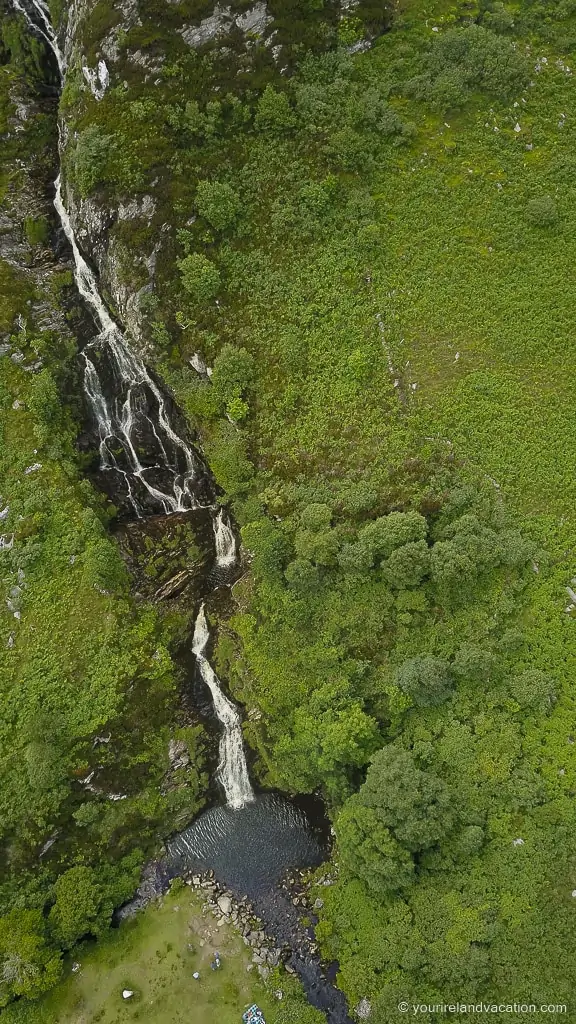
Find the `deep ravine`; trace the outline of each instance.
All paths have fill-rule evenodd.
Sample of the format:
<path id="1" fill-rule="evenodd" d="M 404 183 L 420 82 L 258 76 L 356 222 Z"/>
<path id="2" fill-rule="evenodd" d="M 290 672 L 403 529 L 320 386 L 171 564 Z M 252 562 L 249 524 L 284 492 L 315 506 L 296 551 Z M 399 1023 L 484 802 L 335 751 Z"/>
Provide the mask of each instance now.
<path id="1" fill-rule="evenodd" d="M 63 195 L 60 175 L 56 178 L 54 205 L 73 255 L 75 284 L 94 322 L 94 335 L 81 350 L 85 396 L 92 416 L 100 463 L 100 474 L 109 493 L 120 494 L 123 511 L 137 520 L 203 510 L 210 515 L 213 537 L 213 565 L 205 580 L 208 587 L 228 586 L 236 578 L 239 556 L 234 529 L 224 509 L 218 504 L 215 484 L 199 451 L 188 438 L 183 419 L 159 381 L 148 370 L 103 302 L 96 275 L 80 250 Z M 208 657 L 211 636 L 204 602 L 197 612 L 191 644 L 197 671 L 210 694 L 221 731 L 217 775 L 226 803 L 211 808 L 167 843 L 166 857 L 158 874 L 162 884 L 175 875 L 209 869 L 238 896 L 248 895 L 271 936 L 288 951 L 290 963 L 301 979 L 311 1003 L 325 1012 L 331 1024 L 350 1024 L 344 996 L 327 978 L 317 954 L 310 951 L 310 938 L 295 908 L 278 884 L 288 868 L 320 864 L 325 854 L 302 809 L 280 794 L 256 794 L 250 781 L 239 712 L 223 691 Z M 26 18 L 30 27 L 49 45 L 64 83 L 66 64 L 44 0 L 13 0 L 14 9 Z"/>

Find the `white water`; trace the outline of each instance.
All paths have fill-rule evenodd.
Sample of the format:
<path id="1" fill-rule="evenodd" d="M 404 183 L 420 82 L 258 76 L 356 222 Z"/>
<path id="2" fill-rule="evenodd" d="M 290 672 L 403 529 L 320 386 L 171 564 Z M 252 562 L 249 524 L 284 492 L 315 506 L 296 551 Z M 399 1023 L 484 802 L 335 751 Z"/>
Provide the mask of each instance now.
<path id="1" fill-rule="evenodd" d="M 215 538 L 216 561 L 218 566 L 223 568 L 232 566 L 236 561 L 236 541 L 232 530 L 223 509 L 221 507 L 215 520 L 213 518 L 213 526 Z"/>
<path id="2" fill-rule="evenodd" d="M 95 275 L 80 253 L 68 213 L 63 202 L 60 175 L 56 181 L 55 207 L 73 252 L 76 284 L 80 293 L 92 311 L 101 331 L 83 353 L 85 364 L 84 387 L 99 429 L 101 469 L 117 469 L 124 475 L 131 500 L 137 514 L 141 514 L 140 508 L 132 493 L 128 478 L 130 474 L 120 469 L 116 459 L 111 453 L 111 439 L 119 442 L 127 459 L 131 475 L 138 478 L 151 496 L 160 504 L 165 512 L 176 512 L 199 506 L 191 486 L 196 476 L 194 452 L 176 432 L 170 422 L 164 396 L 148 373 L 142 361 L 128 346 L 124 336 L 108 312 L 100 295 Z M 147 476 L 151 467 L 142 467 L 132 438 L 138 419 L 145 420 L 149 430 L 157 439 L 161 459 L 172 478 L 172 490 L 167 490 L 154 485 Z M 107 403 L 95 364 L 86 353 L 97 345 L 106 346 L 124 398 L 120 409 L 111 409 Z M 141 399 L 143 386 L 151 393 L 157 404 L 157 425 L 142 408 Z M 183 472 L 169 462 L 162 436 L 170 443 L 185 465 Z"/>
<path id="3" fill-rule="evenodd" d="M 63 201 L 60 174 L 55 183 L 55 208 L 73 252 L 75 281 L 79 292 L 93 313 L 99 332 L 82 353 L 85 365 L 84 386 L 98 428 L 101 469 L 117 471 L 123 476 L 130 501 L 137 515 L 143 514 L 133 489 L 134 479 L 140 480 L 149 495 L 168 513 L 199 507 L 192 488 L 198 463 L 193 451 L 177 433 L 171 424 L 165 398 L 140 359 L 129 347 L 125 337 L 110 315 L 101 297 L 95 275 L 80 252 L 69 216 Z M 254 800 L 244 752 L 240 718 L 235 707 L 222 692 L 218 679 L 204 654 L 210 636 L 203 604 L 194 625 L 193 648 L 202 676 L 211 692 L 217 717 L 222 725 L 218 774 L 229 808 L 238 809 Z M 65 72 L 65 62 L 49 19 L 49 12 L 44 0 L 26 0 L 39 18 L 38 25 L 21 0 L 13 0 L 14 6 L 45 39 L 55 55 L 62 79 Z M 217 566 L 230 568 L 236 561 L 236 540 L 224 512 L 221 508 L 213 521 Z M 156 440 L 163 467 L 142 467 L 133 437 L 141 421 Z M 109 355 L 117 393 L 108 400 L 91 351 L 106 348 Z M 172 487 L 165 490 L 154 484 L 145 475 L 155 468 L 163 468 L 163 478 L 171 479 Z M 155 414 L 153 420 L 142 406 L 145 393 L 153 395 Z M 167 451 L 169 447 L 186 467 L 183 471 L 170 461 Z M 120 444 L 128 469 L 119 466 L 114 450 Z M 111 799 L 123 798 L 112 794 Z"/>
<path id="4" fill-rule="evenodd" d="M 201 675 L 211 692 L 216 714 L 222 726 L 222 734 L 220 742 L 220 763 L 218 769 L 218 778 L 223 787 L 228 806 L 234 809 L 239 809 L 254 800 L 254 794 L 250 783 L 244 750 L 241 723 L 237 710 L 222 691 L 217 677 L 204 654 L 210 636 L 203 604 L 198 614 L 195 626 L 192 649 L 197 659 Z"/>
<path id="5" fill-rule="evenodd" d="M 140 482 L 153 500 L 166 513 L 184 511 L 198 506 L 192 485 L 196 475 L 197 461 L 191 448 L 177 433 L 171 424 L 165 398 L 139 358 L 128 346 L 125 337 L 111 317 L 101 297 L 95 275 L 80 252 L 68 213 L 63 202 L 60 174 L 55 183 L 55 207 L 73 252 L 76 286 L 94 315 L 99 332 L 83 353 L 85 367 L 84 386 L 98 429 L 101 470 L 115 470 L 123 477 L 130 502 L 138 516 L 142 516 L 142 508 L 134 493 L 134 477 Z M 66 69 L 65 60 L 50 20 L 49 10 L 45 0 L 13 0 L 14 6 L 49 45 L 56 59 L 62 80 Z M 113 403 L 107 401 L 96 363 L 87 353 L 94 348 L 106 350 L 119 392 Z M 133 436 L 138 426 L 143 427 L 157 442 L 158 463 L 153 466 L 142 466 Z M 155 407 L 155 423 L 146 411 L 144 399 L 150 396 Z M 113 448 L 122 449 L 124 466 L 119 465 Z M 167 477 L 168 485 L 158 486 L 158 469 L 163 479 Z M 172 460 L 166 453 L 172 448 Z M 156 483 L 149 478 L 155 475 Z"/>
<path id="6" fill-rule="evenodd" d="M 54 54 L 59 70 L 61 77 L 63 80 L 66 66 L 63 54 L 59 47 L 56 35 L 50 21 L 50 14 L 48 6 L 45 0 L 27 0 L 30 6 L 37 16 L 38 20 L 35 22 L 21 0 L 13 0 L 14 7 L 18 12 L 23 14 L 29 23 L 35 28 L 48 44 Z"/>

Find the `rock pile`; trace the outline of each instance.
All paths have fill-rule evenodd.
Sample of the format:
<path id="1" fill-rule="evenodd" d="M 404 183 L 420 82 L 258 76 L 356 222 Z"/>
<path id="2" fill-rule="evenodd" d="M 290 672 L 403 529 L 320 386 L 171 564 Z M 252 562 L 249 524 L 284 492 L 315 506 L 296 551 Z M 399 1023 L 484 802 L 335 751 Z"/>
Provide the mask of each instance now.
<path id="1" fill-rule="evenodd" d="M 217 928 L 229 924 L 233 925 L 240 933 L 246 946 L 252 949 L 252 963 L 247 970 L 256 968 L 261 978 L 266 982 L 272 969 L 279 966 L 290 954 L 290 949 L 280 949 L 265 932 L 262 921 L 258 918 L 246 896 L 238 898 L 230 891 L 221 887 L 214 877 L 213 871 L 202 875 L 194 874 L 186 878 L 186 884 L 200 892 L 204 900 L 203 910 L 212 912 L 216 917 Z M 287 970 L 292 973 L 290 965 L 283 964 Z"/>

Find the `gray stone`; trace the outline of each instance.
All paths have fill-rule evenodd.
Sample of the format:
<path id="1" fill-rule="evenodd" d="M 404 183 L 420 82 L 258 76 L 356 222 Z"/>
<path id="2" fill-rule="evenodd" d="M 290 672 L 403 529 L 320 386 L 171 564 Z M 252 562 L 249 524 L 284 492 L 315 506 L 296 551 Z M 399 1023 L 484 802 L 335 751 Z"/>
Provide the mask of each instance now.
<path id="1" fill-rule="evenodd" d="M 232 907 L 232 903 L 231 899 L 227 896 L 224 895 L 219 897 L 217 901 L 219 907 L 222 914 L 227 915 L 231 914 Z"/>
<path id="2" fill-rule="evenodd" d="M 355 1009 L 355 1014 L 362 1020 L 368 1019 L 371 1014 L 371 1005 L 368 999 L 365 997 L 360 1000 Z"/>

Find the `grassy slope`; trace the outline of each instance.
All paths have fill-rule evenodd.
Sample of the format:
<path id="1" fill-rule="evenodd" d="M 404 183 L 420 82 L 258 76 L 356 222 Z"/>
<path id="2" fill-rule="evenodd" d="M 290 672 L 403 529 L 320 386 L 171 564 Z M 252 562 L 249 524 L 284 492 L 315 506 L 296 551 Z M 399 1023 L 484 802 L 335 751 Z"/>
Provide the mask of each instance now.
<path id="1" fill-rule="evenodd" d="M 76 974 L 70 973 L 58 991 L 44 999 L 39 1005 L 6 1011 L 7 1022 L 22 1024 L 117 1024 L 139 1020 L 151 1024 L 187 1024 L 191 1021 L 207 1024 L 237 1024 L 248 1005 L 258 1002 L 270 1024 L 313 1023 L 315 1019 L 302 1004 L 297 984 L 283 972 L 274 988 L 283 992 L 282 1003 L 261 982 L 255 968 L 247 972 L 251 958 L 239 935 L 228 926 L 218 928 L 213 914 L 202 912 L 201 900 L 184 887 L 171 893 L 162 901 L 109 935 L 95 948 L 77 949 L 77 957 L 82 969 Z M 212 972 L 209 965 L 216 949 L 221 954 L 222 966 L 219 972 Z M 130 1001 L 123 1000 L 121 992 L 126 988 L 136 993 Z M 197 981 L 191 976 L 197 971 L 201 974 Z"/>

